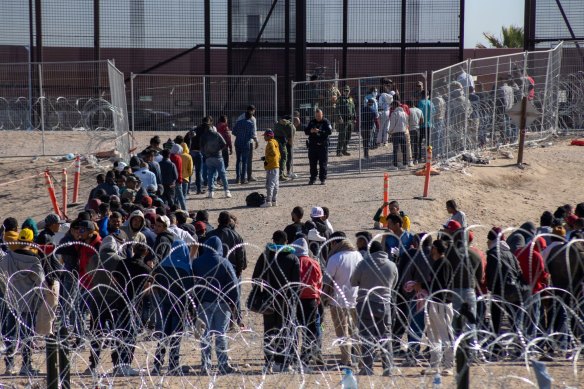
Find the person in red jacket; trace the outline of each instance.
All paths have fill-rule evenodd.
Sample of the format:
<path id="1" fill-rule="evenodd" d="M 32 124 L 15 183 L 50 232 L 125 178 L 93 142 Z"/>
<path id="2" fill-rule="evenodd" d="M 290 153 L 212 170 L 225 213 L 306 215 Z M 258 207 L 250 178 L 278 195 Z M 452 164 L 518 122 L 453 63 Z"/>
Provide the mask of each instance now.
<path id="1" fill-rule="evenodd" d="M 295 255 L 299 258 L 300 264 L 300 276 L 302 287 L 300 294 L 300 306 L 297 312 L 297 318 L 299 324 L 303 330 L 302 343 L 300 357 L 302 365 L 308 365 L 312 359 L 314 363 L 319 365 L 324 363 L 320 348 L 321 341 L 320 322 L 320 316 L 318 308 L 320 301 L 320 294 L 322 289 L 323 283 L 322 271 L 318 262 L 309 256 L 308 242 L 303 238 L 299 238 L 291 244 L 295 249 Z"/>
<path id="2" fill-rule="evenodd" d="M 182 160 L 181 155 L 183 151 L 181 146 L 177 144 L 173 144 L 171 149 L 171 153 L 169 158 L 176 167 L 178 175 L 178 178 L 176 182 L 175 201 L 180 207 L 182 210 L 186 210 L 186 205 L 184 193 L 182 191 L 182 184 L 183 180 L 182 173 Z"/>
<path id="3" fill-rule="evenodd" d="M 230 129 L 228 125 L 227 116 L 222 114 L 219 118 L 216 128 L 218 133 L 222 136 L 226 143 L 226 147 L 222 150 L 222 154 L 226 171 L 229 165 L 229 156 L 232 155 L 233 151 L 232 141 L 230 133 L 231 133 Z"/>

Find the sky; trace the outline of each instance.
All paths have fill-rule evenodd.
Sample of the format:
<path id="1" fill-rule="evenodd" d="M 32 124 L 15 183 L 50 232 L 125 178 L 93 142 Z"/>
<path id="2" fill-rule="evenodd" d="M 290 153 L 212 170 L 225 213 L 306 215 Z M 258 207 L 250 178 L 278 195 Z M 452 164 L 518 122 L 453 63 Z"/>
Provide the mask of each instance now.
<path id="1" fill-rule="evenodd" d="M 467 0 L 465 5 L 466 9 L 465 16 L 465 40 L 464 44 L 465 48 L 474 48 L 477 43 L 482 43 L 489 47 L 482 34 L 484 32 L 490 32 L 500 37 L 500 31 L 502 26 L 515 25 L 523 27 L 524 19 L 524 0 Z"/>

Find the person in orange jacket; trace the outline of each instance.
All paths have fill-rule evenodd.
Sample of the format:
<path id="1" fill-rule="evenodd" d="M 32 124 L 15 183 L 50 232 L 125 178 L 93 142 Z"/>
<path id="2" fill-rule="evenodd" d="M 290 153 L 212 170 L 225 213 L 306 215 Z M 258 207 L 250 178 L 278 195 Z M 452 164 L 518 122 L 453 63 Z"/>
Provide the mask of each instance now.
<path id="1" fill-rule="evenodd" d="M 263 159 L 264 161 L 264 168 L 266 171 L 266 189 L 267 193 L 266 198 L 266 202 L 260 207 L 268 207 L 277 206 L 277 195 L 279 187 L 279 176 L 280 158 L 281 156 L 278 143 L 274 138 L 274 133 L 271 129 L 264 132 L 264 139 L 266 142 L 265 155 Z"/>

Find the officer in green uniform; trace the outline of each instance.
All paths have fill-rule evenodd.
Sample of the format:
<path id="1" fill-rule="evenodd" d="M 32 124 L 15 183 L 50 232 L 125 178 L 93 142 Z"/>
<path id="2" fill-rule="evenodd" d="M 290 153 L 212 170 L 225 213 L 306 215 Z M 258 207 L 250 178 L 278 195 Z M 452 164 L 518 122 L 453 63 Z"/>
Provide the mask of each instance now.
<path id="1" fill-rule="evenodd" d="M 287 149 L 286 144 L 293 144 L 294 137 L 296 130 L 288 115 L 287 115 L 280 118 L 279 121 L 274 124 L 273 133 L 274 131 L 274 138 L 279 144 L 281 158 L 280 159 L 280 170 L 279 172 L 281 181 L 289 180 L 285 173 L 288 155 L 287 154 Z"/>
<path id="2" fill-rule="evenodd" d="M 337 105 L 337 111 L 336 118 L 339 125 L 337 149 L 337 156 L 343 155 L 348 156 L 351 154 L 347 151 L 347 147 L 354 129 L 354 122 L 356 118 L 355 104 L 353 99 L 350 95 L 351 90 L 350 86 L 346 85 L 343 90 L 343 94 L 339 99 Z"/>

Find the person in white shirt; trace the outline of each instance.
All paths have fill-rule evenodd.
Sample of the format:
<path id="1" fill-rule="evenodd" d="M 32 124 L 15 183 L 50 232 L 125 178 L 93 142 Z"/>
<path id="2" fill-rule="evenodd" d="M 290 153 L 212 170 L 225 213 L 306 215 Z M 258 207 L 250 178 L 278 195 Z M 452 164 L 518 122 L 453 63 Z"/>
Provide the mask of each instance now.
<path id="1" fill-rule="evenodd" d="M 388 141 L 388 135 L 390 120 L 390 112 L 391 104 L 393 101 L 393 96 L 389 90 L 387 84 L 382 87 L 382 92 L 379 97 L 379 102 L 380 126 L 380 130 L 377 136 L 377 144 L 386 146 Z"/>
<path id="2" fill-rule="evenodd" d="M 394 100 L 391 105 L 395 110 L 391 113 L 389 131 L 393 145 L 393 166 L 388 167 L 390 170 L 394 170 L 398 168 L 398 153 L 401 147 L 402 157 L 402 162 L 405 166 L 408 162 L 406 135 L 408 131 L 408 117 L 398 101 Z"/>
<path id="3" fill-rule="evenodd" d="M 357 325 L 356 300 L 358 292 L 358 287 L 352 287 L 350 280 L 359 262 L 363 260 L 362 256 L 347 238 L 345 233 L 341 231 L 337 231 L 331 235 L 331 251 L 326 268 L 326 286 L 324 290 L 330 293 L 331 314 L 336 336 L 344 339 L 340 346 L 341 354 L 341 364 L 347 366 L 353 366 L 354 364 L 351 358 L 352 341 L 356 336 Z"/>
<path id="4" fill-rule="evenodd" d="M 194 244 L 198 241 L 186 231 L 180 228 L 176 225 L 177 221 L 175 213 L 169 213 L 168 217 L 170 221 L 170 226 L 166 229 L 174 235 L 179 239 L 184 242 L 188 245 L 190 245 L 191 253 L 191 258 L 195 257 L 197 246 Z"/>
<path id="5" fill-rule="evenodd" d="M 157 184 L 156 175 L 148 169 L 148 163 L 144 161 L 140 161 L 140 168 L 134 172 L 134 175 L 139 178 L 143 188 L 148 188 L 149 185 L 153 185 L 157 188 Z"/>
<path id="6" fill-rule="evenodd" d="M 446 207 L 447 211 L 451 216 L 449 220 L 453 220 L 459 222 L 462 228 L 467 228 L 467 224 L 466 217 L 465 213 L 459 210 L 458 210 L 456 201 L 452 199 L 446 201 Z"/>
<path id="7" fill-rule="evenodd" d="M 465 90 L 468 90 L 469 87 L 473 87 L 473 89 L 475 85 L 473 76 L 471 74 L 467 73 L 463 67 L 460 67 L 460 72 L 458 76 L 456 81 L 457 81 L 462 85 Z"/>

